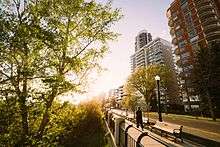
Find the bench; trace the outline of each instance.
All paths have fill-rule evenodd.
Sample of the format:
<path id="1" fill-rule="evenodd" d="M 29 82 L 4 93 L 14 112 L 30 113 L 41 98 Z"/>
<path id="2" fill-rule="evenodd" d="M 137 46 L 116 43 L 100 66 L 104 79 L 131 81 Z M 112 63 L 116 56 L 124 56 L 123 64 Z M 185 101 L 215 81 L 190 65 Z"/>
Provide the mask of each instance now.
<path id="1" fill-rule="evenodd" d="M 150 130 L 153 131 L 151 130 L 156 129 L 160 131 L 161 133 L 161 137 L 164 132 L 166 135 L 169 134 L 173 135 L 175 138 L 175 142 L 177 138 L 181 139 L 181 142 L 183 142 L 182 135 L 182 130 L 183 126 L 172 124 L 164 122 L 156 121 L 156 123 L 152 126 L 151 126 Z"/>

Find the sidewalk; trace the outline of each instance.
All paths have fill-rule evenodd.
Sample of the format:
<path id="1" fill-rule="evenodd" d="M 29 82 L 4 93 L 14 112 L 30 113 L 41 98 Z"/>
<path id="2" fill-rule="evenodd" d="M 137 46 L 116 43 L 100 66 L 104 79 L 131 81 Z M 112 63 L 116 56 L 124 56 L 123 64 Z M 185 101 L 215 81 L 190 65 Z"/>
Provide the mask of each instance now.
<path id="1" fill-rule="evenodd" d="M 142 137 L 147 139 L 142 139 L 141 144 L 145 146 L 160 147 L 168 146 L 171 147 L 199 147 L 197 146 L 204 147 L 200 145 L 199 144 L 187 141 L 186 140 L 182 143 L 183 142 L 179 142 L 175 143 L 173 138 L 163 137 L 161 137 L 161 136 L 149 131 L 150 130 L 144 129 L 144 131 L 140 130 L 142 129 L 137 129 L 141 132 L 147 132 L 148 134 L 148 136 Z M 130 133 L 134 134 L 132 135 L 136 137 L 141 133 L 137 133 L 137 130 L 136 132 L 134 128 L 133 130 L 130 130 Z M 136 125 L 133 123 L 129 121 L 126 121 L 126 125 L 131 124 L 135 127 Z M 157 141 L 158 139 L 159 141 L 159 142 Z"/>
<path id="2" fill-rule="evenodd" d="M 204 138 L 205 138 L 218 142 L 220 142 L 220 123 L 219 121 L 215 122 L 207 120 L 199 120 L 190 118 L 174 116 L 170 115 L 167 115 L 163 114 L 163 121 L 170 123 L 181 125 L 183 126 L 183 132 L 197 136 Z M 150 120 L 151 122 L 155 122 L 158 118 L 158 117 L 157 113 L 151 113 L 150 116 Z M 122 115 L 123 115 L 127 114 L 122 110 L 115 109 L 114 111 Z M 133 113 L 128 113 L 128 117 L 132 119 L 134 117 Z M 148 119 L 145 117 L 142 119 L 145 121 Z"/>
<path id="3" fill-rule="evenodd" d="M 200 137 L 205 138 L 219 142 L 220 142 L 220 122 L 218 121 L 214 122 L 209 120 L 201 120 L 193 118 L 182 117 L 178 115 L 172 115 L 174 114 L 168 115 L 162 114 L 163 120 L 163 121 L 180 125 L 184 126 L 183 127 L 183 132 L 184 132 L 195 135 Z M 156 113 L 151 113 L 150 116 L 150 120 L 152 121 L 156 121 L 158 118 L 158 114 Z"/>

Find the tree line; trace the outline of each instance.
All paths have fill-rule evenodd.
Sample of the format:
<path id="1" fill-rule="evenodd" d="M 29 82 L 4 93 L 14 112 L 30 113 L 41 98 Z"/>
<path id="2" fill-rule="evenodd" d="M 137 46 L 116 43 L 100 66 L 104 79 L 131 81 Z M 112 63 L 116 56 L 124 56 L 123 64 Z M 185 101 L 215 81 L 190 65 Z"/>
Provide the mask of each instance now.
<path id="1" fill-rule="evenodd" d="M 114 39 L 119 35 L 111 30 L 111 26 L 115 24 L 121 17 L 120 10 L 112 8 L 111 1 L 104 4 L 93 1 L 77 0 L 9 0 L 0 2 L 0 94 L 1 116 L 0 114 L 1 124 L 1 144 L 22 146 L 44 143 L 46 137 L 48 141 L 52 138 L 47 138 L 48 136 L 58 133 L 62 127 L 62 123 L 57 123 L 53 121 L 53 116 L 59 117 L 59 113 L 55 113 L 54 102 L 57 98 L 69 92 L 78 93 L 84 92 L 89 73 L 95 70 L 100 70 L 99 61 L 104 56 L 108 49 L 107 42 Z M 71 118 L 76 116 L 68 115 Z M 61 131 L 63 135 L 66 133 Z"/>

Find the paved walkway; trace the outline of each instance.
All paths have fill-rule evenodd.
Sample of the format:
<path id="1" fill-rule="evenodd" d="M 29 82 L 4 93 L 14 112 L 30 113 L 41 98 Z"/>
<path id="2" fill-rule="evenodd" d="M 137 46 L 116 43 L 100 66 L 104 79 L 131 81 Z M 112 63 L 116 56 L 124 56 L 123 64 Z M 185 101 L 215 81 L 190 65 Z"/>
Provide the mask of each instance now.
<path id="1" fill-rule="evenodd" d="M 184 132 L 198 136 L 219 142 L 220 142 L 220 123 L 219 121 L 215 122 L 210 120 L 201 120 L 192 118 L 182 117 L 179 115 L 176 116 L 171 114 L 170 116 L 169 114 L 167 115 L 163 114 L 162 117 L 163 117 L 163 121 L 180 125 L 184 126 L 183 128 L 183 132 Z M 157 114 L 155 113 L 152 114 L 152 113 L 151 112 L 150 117 L 152 121 L 156 121 L 158 118 Z"/>
<path id="2" fill-rule="evenodd" d="M 161 136 L 149 131 L 149 130 L 145 129 L 143 131 L 141 129 L 138 129 L 140 132 L 137 131 L 136 132 L 137 128 L 136 129 L 129 129 L 129 134 L 132 134 L 132 136 L 134 136 L 134 139 L 136 139 L 138 135 L 139 136 L 141 133 L 140 132 L 147 132 L 149 136 L 145 136 L 146 139 L 143 139 L 141 140 L 141 144 L 145 146 L 165 147 L 165 146 L 169 146 L 169 147 L 204 147 L 198 144 L 189 141 L 186 141 L 185 139 L 183 143 L 180 142 L 177 142 L 178 143 L 174 142 L 174 139 L 173 138 L 168 138 L 168 137 L 161 137 Z M 132 124 L 133 126 L 135 126 L 135 124 L 129 121 L 126 121 L 126 125 Z M 157 140 L 159 140 L 157 141 Z M 158 141 L 160 141 L 158 142 Z M 160 142 L 161 142 L 161 143 Z"/>
<path id="3" fill-rule="evenodd" d="M 181 119 L 179 116 L 179 118 L 167 115 L 163 115 L 163 119 L 166 123 L 167 122 L 184 126 L 183 129 L 184 132 L 195 135 L 201 137 L 210 139 L 215 141 L 220 142 L 220 122 L 215 122 L 207 120 L 200 120 L 189 118 L 182 117 Z M 117 113 L 122 115 L 126 115 L 125 111 L 116 109 L 112 110 Z M 151 117 L 150 121 L 156 121 L 158 116 L 157 116 L 156 112 L 153 116 L 151 113 L 150 119 Z M 127 117 L 132 118 L 130 119 L 134 118 L 134 117 L 133 113 L 128 113 Z M 147 120 L 147 118 L 144 118 L 144 120 Z M 187 143 L 189 143 L 188 141 Z M 184 144 L 183 146 L 185 146 Z"/>

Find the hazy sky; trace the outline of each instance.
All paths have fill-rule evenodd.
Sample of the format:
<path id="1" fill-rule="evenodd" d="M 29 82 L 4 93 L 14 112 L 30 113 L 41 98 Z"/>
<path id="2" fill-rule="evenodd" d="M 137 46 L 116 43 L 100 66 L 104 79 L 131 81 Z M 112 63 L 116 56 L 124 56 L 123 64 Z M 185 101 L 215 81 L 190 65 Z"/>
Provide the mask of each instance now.
<path id="1" fill-rule="evenodd" d="M 90 85 L 89 93 L 83 96 L 84 97 L 92 96 L 100 94 L 101 92 L 105 92 L 113 88 L 116 88 L 124 83 L 131 72 L 130 67 L 130 57 L 134 52 L 134 47 L 135 37 L 138 33 L 140 31 L 144 29 L 148 30 L 152 34 L 153 38 L 160 37 L 170 41 L 169 29 L 167 24 L 166 11 L 170 4 L 174 0 L 114 0 L 112 5 L 116 8 L 121 8 L 124 16 L 113 28 L 113 30 L 121 34 L 117 41 L 109 43 L 110 53 L 104 58 L 102 63 L 103 67 L 108 69 L 107 71 L 103 72 L 97 77 L 93 81 Z M 100 0 L 99 1 L 105 2 L 108 0 Z"/>

